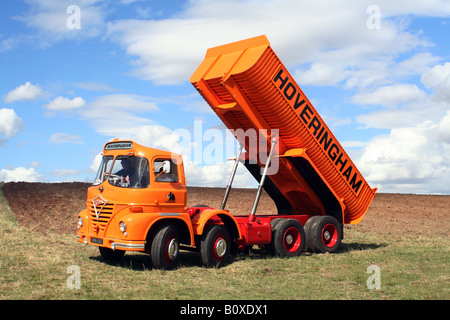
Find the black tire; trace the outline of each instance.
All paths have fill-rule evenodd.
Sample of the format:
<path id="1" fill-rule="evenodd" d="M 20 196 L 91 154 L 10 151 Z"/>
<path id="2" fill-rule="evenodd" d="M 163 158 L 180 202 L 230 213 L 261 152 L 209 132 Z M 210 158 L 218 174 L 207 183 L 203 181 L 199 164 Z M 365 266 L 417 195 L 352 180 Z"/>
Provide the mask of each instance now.
<path id="1" fill-rule="evenodd" d="M 311 216 L 306 222 L 304 226 L 304 229 L 306 237 L 306 250 L 310 252 L 314 252 L 312 243 L 311 242 L 311 227 L 314 222 L 317 218 L 320 218 L 320 216 Z"/>
<path id="2" fill-rule="evenodd" d="M 99 247 L 99 252 L 103 259 L 107 260 L 116 261 L 122 259 L 125 253 L 125 251 L 121 250 L 113 250 L 109 248 L 103 247 Z"/>
<path id="3" fill-rule="evenodd" d="M 200 245 L 200 251 L 203 265 L 206 267 L 214 267 L 219 268 L 225 265 L 228 261 L 229 256 L 231 248 L 231 244 L 230 237 L 229 233 L 225 226 L 221 225 L 211 225 L 206 227 L 203 233 Z"/>
<path id="4" fill-rule="evenodd" d="M 159 269 L 163 269 L 168 270 L 176 268 L 178 264 L 179 258 L 180 238 L 179 233 L 177 229 L 174 225 L 162 225 L 158 230 L 152 242 L 151 249 L 151 257 L 152 263 L 154 268 Z"/>
<path id="5" fill-rule="evenodd" d="M 277 225 L 282 221 L 286 219 L 281 218 L 277 218 L 272 220 L 271 219 L 270 225 L 271 223 L 272 237 L 273 239 L 274 234 L 274 230 L 275 230 Z M 278 254 L 276 253 L 274 248 L 273 241 L 270 244 L 266 245 L 265 246 L 265 247 L 267 251 L 270 255 L 274 255 Z"/>
<path id="6" fill-rule="evenodd" d="M 306 240 L 304 229 L 301 223 L 294 219 L 281 219 L 281 221 L 275 221 L 273 219 L 274 225 L 272 232 L 272 238 L 271 251 L 276 255 L 284 257 L 290 257 L 297 256 L 301 254 L 305 247 Z"/>
<path id="7" fill-rule="evenodd" d="M 275 218 L 277 219 L 273 219 L 270 223 L 271 224 L 271 228 L 273 231 L 276 227 L 276 225 L 277 225 L 282 221 L 286 219 L 283 218 Z"/>
<path id="8" fill-rule="evenodd" d="M 326 215 L 327 216 L 315 216 L 310 218 L 305 225 L 308 242 L 308 249 L 313 252 L 320 253 L 332 253 L 336 252 L 339 248 L 342 240 L 342 231 L 341 227 L 339 223 L 334 217 Z"/>

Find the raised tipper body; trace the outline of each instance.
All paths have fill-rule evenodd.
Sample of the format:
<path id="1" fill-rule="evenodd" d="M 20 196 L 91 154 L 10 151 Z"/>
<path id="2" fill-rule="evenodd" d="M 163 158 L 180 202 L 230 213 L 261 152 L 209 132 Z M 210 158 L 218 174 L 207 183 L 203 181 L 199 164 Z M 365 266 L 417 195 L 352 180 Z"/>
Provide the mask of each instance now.
<path id="1" fill-rule="evenodd" d="M 264 187 L 275 202 L 280 213 L 319 215 L 332 215 L 342 224 L 355 224 L 361 221 L 375 195 L 376 189 L 371 189 L 344 149 L 272 49 L 265 35 L 230 44 L 209 49 L 204 60 L 191 77 L 190 81 L 196 88 L 227 127 L 234 133 L 237 129 L 250 130 L 278 130 L 279 138 L 278 156 L 279 160 L 279 168 L 277 172 L 268 176 Z M 244 139 L 242 135 L 235 135 L 240 143 L 249 151 L 249 141 Z M 260 175 L 258 166 L 246 165 L 258 180 Z"/>

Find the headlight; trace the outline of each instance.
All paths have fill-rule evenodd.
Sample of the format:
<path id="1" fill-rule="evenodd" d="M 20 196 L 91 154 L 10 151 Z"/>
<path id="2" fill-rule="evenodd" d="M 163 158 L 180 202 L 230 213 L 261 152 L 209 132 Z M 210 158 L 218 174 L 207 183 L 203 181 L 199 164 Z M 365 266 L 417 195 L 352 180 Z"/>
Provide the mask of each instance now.
<path id="1" fill-rule="evenodd" d="M 83 221 L 81 217 L 78 217 L 77 229 L 79 230 L 83 225 Z"/>
<path id="2" fill-rule="evenodd" d="M 119 228 L 121 232 L 125 234 L 127 229 L 127 227 L 125 223 L 124 222 L 120 222 L 119 224 Z"/>

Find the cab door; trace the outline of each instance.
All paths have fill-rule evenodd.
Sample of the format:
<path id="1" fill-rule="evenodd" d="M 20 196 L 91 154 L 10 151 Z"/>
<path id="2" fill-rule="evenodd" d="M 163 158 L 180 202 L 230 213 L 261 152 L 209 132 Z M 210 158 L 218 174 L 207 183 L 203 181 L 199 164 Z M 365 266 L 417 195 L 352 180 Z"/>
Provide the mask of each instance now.
<path id="1" fill-rule="evenodd" d="M 153 159 L 153 160 L 151 169 L 154 189 L 156 193 L 156 204 L 159 208 L 160 213 L 169 215 L 172 214 L 176 214 L 185 211 L 187 196 L 184 175 L 181 158 L 175 157 L 168 157 L 160 156 Z"/>

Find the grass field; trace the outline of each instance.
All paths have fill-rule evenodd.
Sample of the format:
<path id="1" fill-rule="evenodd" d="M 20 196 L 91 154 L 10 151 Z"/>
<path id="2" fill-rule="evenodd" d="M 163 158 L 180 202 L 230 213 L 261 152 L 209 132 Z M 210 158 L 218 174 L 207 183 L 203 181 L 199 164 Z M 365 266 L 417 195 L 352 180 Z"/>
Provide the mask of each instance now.
<path id="1" fill-rule="evenodd" d="M 119 264 L 109 264 L 100 257 L 97 248 L 83 245 L 75 241 L 75 234 L 44 234 L 22 226 L 17 222 L 2 193 L 0 193 L 0 299 L 38 300 L 47 299 L 117 299 L 222 300 L 244 300 L 249 299 L 264 300 L 347 299 L 355 300 L 404 299 L 428 300 L 433 299 L 449 300 L 449 242 L 447 231 L 435 233 L 431 236 L 410 234 L 401 237 L 387 233 L 376 235 L 364 233 L 357 227 L 346 228 L 341 252 L 334 254 L 313 254 L 307 253 L 295 258 L 282 258 L 270 257 L 256 250 L 248 255 L 237 255 L 234 262 L 220 269 L 201 268 L 199 256 L 191 252 L 182 252 L 180 268 L 172 271 L 152 270 L 149 257 L 144 254 L 127 254 Z M 379 289 L 369 289 L 367 283 L 369 277 L 375 278 L 379 275 Z M 367 268 L 372 265 L 379 267 L 379 273 L 367 273 Z M 79 270 L 79 283 L 73 281 L 76 275 L 72 270 Z M 368 284 L 377 284 L 374 280 Z"/>

